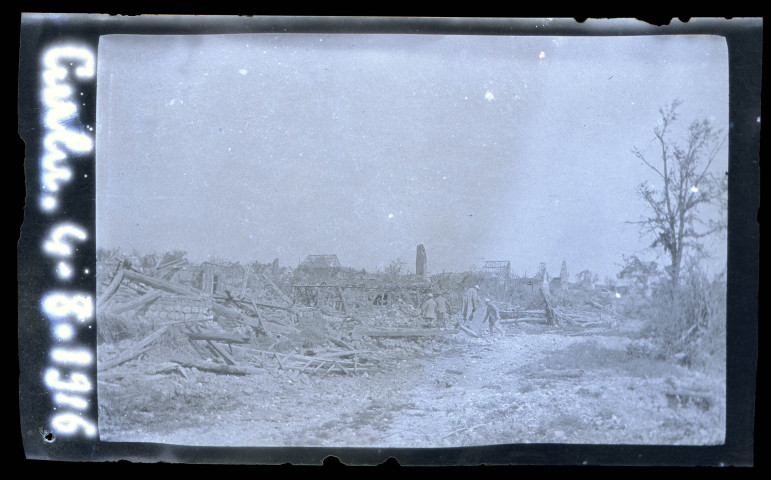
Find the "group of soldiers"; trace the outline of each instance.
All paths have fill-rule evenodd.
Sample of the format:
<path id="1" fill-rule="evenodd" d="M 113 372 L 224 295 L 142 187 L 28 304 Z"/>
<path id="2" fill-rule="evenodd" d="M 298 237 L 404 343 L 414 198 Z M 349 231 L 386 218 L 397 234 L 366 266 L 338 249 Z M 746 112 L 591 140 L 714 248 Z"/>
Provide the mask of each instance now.
<path id="1" fill-rule="evenodd" d="M 422 305 L 421 314 L 428 327 L 434 326 L 447 327 L 447 320 L 452 314 L 450 303 L 445 296 L 446 292 L 440 292 L 435 296 L 429 292 L 428 300 Z M 461 320 L 456 321 L 455 328 L 459 328 L 462 320 L 464 328 L 473 322 L 476 311 L 482 304 L 479 295 L 479 286 L 475 285 L 467 290 L 464 295 L 461 311 Z M 487 309 L 482 325 L 488 324 L 490 335 L 494 334 L 496 330 L 503 333 L 503 329 L 499 326 L 500 316 L 499 309 L 493 304 L 491 298 L 484 298 L 483 301 Z"/>

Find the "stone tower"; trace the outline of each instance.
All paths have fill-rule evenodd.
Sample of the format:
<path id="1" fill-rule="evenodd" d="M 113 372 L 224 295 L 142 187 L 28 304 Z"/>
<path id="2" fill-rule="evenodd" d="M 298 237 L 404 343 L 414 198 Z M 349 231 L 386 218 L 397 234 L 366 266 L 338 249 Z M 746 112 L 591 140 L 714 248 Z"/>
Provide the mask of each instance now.
<path id="1" fill-rule="evenodd" d="M 427 275 L 427 260 L 425 246 L 421 244 L 417 246 L 416 259 L 416 273 L 420 278 L 425 280 Z"/>

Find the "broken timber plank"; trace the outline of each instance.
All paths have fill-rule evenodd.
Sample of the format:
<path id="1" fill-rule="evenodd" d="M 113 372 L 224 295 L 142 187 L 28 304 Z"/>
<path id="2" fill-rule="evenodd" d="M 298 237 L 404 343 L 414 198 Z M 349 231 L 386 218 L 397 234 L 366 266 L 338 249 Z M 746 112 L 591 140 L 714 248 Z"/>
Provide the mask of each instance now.
<path id="1" fill-rule="evenodd" d="M 292 308 L 268 304 L 254 302 L 253 300 L 241 300 L 233 298 L 223 297 L 219 296 L 215 296 L 214 299 L 219 300 L 226 300 L 234 303 L 246 305 L 250 305 L 254 307 L 263 307 L 265 308 L 282 310 L 292 312 Z"/>
<path id="2" fill-rule="evenodd" d="M 200 316 L 202 317 L 190 319 L 174 321 L 170 321 L 159 323 L 160 326 L 174 325 L 179 324 L 186 324 L 204 322 L 213 320 L 213 316 Z"/>
<path id="3" fill-rule="evenodd" d="M 256 306 L 252 300 L 252 304 L 254 311 L 255 315 L 258 320 L 260 326 L 260 329 L 258 329 L 254 327 L 257 331 L 259 334 L 259 330 L 261 329 L 266 335 L 271 336 L 271 333 L 267 327 L 266 329 L 265 323 L 264 323 L 260 314 Z"/>
<path id="4" fill-rule="evenodd" d="M 350 350 L 352 351 L 347 351 L 321 354 L 313 358 L 332 358 L 346 356 L 350 355 L 371 354 L 371 352 L 366 350 Z"/>
<path id="5" fill-rule="evenodd" d="M 134 310 L 163 296 L 164 292 L 159 290 L 155 290 L 129 302 L 116 305 L 109 309 L 109 312 L 117 314 L 132 310 Z"/>
<path id="6" fill-rule="evenodd" d="M 475 338 L 480 338 L 480 337 L 477 333 L 466 327 L 462 325 L 459 325 L 459 328 L 469 335 Z"/>
<path id="7" fill-rule="evenodd" d="M 124 275 L 122 269 L 116 273 L 116 274 L 108 286 L 102 294 L 97 301 L 97 305 L 99 308 L 103 307 L 108 300 L 115 294 L 119 287 Z"/>
<path id="8" fill-rule="evenodd" d="M 162 327 L 162 328 L 152 333 L 136 344 L 130 347 L 115 358 L 99 364 L 97 368 L 98 371 L 104 371 L 126 362 L 141 354 L 156 340 L 166 332 L 167 327 Z"/>
<path id="9" fill-rule="evenodd" d="M 257 373 L 256 369 L 240 366 L 226 365 L 204 362 L 195 362 L 180 360 L 170 360 L 173 362 L 178 364 L 183 367 L 190 368 L 195 368 L 202 371 L 207 371 L 215 373 L 234 375 L 247 375 Z"/>
<path id="10" fill-rule="evenodd" d="M 601 304 L 591 299 L 588 299 L 584 302 L 608 314 L 622 318 L 629 321 L 629 318 L 621 314 L 617 313 L 608 307 Z"/>
<path id="11" fill-rule="evenodd" d="M 349 375 L 349 374 L 348 370 L 345 369 L 340 362 L 335 361 L 334 363 L 346 374 L 344 375 Z"/>
<path id="12" fill-rule="evenodd" d="M 288 297 L 286 295 L 266 274 L 262 273 L 262 277 L 270 284 L 283 300 L 288 303 L 288 305 L 292 306 L 293 304 L 292 300 Z"/>
<path id="13" fill-rule="evenodd" d="M 233 357 L 225 350 L 214 342 L 210 340 L 205 341 L 220 355 L 221 355 L 226 362 L 230 365 L 236 365 L 237 363 Z"/>
<path id="14" fill-rule="evenodd" d="M 279 354 L 274 352 L 274 355 L 280 367 L 283 371 L 284 367 L 279 356 Z"/>
<path id="15" fill-rule="evenodd" d="M 136 272 L 132 270 L 123 270 L 123 275 L 126 279 L 144 284 L 157 289 L 180 295 L 199 297 L 204 293 L 202 291 L 198 291 L 176 283 L 156 278 Z"/>
<path id="16" fill-rule="evenodd" d="M 256 307 L 261 307 L 265 308 L 282 310 L 286 311 L 293 312 L 292 308 L 274 305 L 269 304 L 257 303 L 252 301 L 251 304 Z"/>
<path id="17" fill-rule="evenodd" d="M 345 348 L 349 350 L 354 350 L 354 348 L 345 342 L 341 340 L 336 339 L 330 336 L 326 337 L 334 344 L 343 348 Z"/>
<path id="18" fill-rule="evenodd" d="M 299 370 L 301 373 L 305 371 L 305 369 L 313 363 L 313 360 L 309 361 Z"/>
<path id="19" fill-rule="evenodd" d="M 441 330 L 419 329 L 395 328 L 387 329 L 365 328 L 357 328 L 356 331 L 364 335 L 371 337 L 434 337 L 451 335 L 454 332 Z"/>
<path id="20" fill-rule="evenodd" d="M 196 342 L 188 336 L 187 339 L 190 344 L 199 356 L 203 359 L 209 358 L 211 352 L 208 351 L 202 346 Z M 188 326 L 187 330 L 192 331 Z"/>
<path id="21" fill-rule="evenodd" d="M 249 342 L 249 338 L 238 335 L 218 333 L 193 332 L 187 334 L 191 339 L 196 340 L 216 341 L 226 343 L 233 343 L 244 344 Z"/>
<path id="22" fill-rule="evenodd" d="M 214 302 L 212 309 L 215 313 L 240 323 L 259 328 L 263 328 L 270 333 L 291 334 L 295 334 L 300 332 L 296 328 L 260 319 L 255 319 L 239 312 Z"/>
<path id="23" fill-rule="evenodd" d="M 546 317 L 525 317 L 521 318 L 504 319 L 499 322 L 505 324 L 509 324 L 521 322 L 533 322 L 546 323 Z"/>

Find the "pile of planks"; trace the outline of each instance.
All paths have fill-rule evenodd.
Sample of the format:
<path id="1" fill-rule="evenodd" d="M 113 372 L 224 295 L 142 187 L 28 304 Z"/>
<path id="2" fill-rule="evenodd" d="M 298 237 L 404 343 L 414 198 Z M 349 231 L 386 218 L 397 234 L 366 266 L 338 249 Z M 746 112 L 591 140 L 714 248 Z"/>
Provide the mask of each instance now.
<path id="1" fill-rule="evenodd" d="M 241 334 L 207 330 L 202 324 L 219 318 L 249 327 L 255 336 L 263 335 L 276 338 L 287 335 L 299 334 L 300 330 L 291 322 L 298 317 L 292 306 L 264 304 L 241 298 L 235 298 L 228 292 L 223 296 L 208 295 L 193 288 L 125 268 L 117 271 L 111 282 L 98 299 L 97 308 L 102 314 L 116 314 L 139 309 L 169 294 L 182 303 L 187 299 L 198 301 L 204 298 L 210 301 L 212 316 L 199 316 L 195 318 L 165 322 L 144 338 L 136 342 L 113 357 L 99 363 L 98 370 L 105 371 L 143 355 L 172 328 L 184 335 L 198 356 L 211 361 L 197 361 L 186 359 L 169 359 L 169 363 L 179 366 L 183 373 L 185 368 L 196 368 L 200 370 L 233 375 L 246 375 L 254 373 L 256 368 L 273 368 L 298 371 L 311 374 L 341 373 L 347 375 L 362 373 L 375 369 L 377 362 L 365 352 L 355 350 L 345 342 L 328 337 L 329 342 L 345 349 L 338 352 L 330 352 L 317 356 L 307 356 L 259 350 L 251 343 L 252 337 Z M 126 302 L 112 305 L 110 301 L 122 284 L 130 283 L 141 285 L 143 294 Z M 265 310 L 287 312 L 288 322 L 280 322 L 274 315 L 269 321 L 260 311 Z"/>
<path id="2" fill-rule="evenodd" d="M 515 324 L 521 322 L 528 322 L 543 323 L 554 326 L 561 326 L 565 325 L 580 326 L 613 325 L 618 318 L 625 318 L 604 305 L 590 299 L 585 301 L 585 305 L 590 307 L 589 309 L 573 307 L 554 307 L 549 296 L 543 290 L 539 290 L 544 307 L 539 310 L 514 310 L 501 312 L 501 324 Z"/>

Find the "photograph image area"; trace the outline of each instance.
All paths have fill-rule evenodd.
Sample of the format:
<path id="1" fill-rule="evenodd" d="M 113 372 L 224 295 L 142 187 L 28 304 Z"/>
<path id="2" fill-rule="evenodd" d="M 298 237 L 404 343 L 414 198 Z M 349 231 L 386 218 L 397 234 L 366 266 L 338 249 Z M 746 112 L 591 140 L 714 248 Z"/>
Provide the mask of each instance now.
<path id="1" fill-rule="evenodd" d="M 721 445 L 726 437 L 726 287 L 729 99 L 728 52 L 724 37 L 705 35 L 571 37 L 557 36 L 292 34 L 106 35 L 99 39 L 97 73 L 96 182 L 98 431 L 100 440 L 203 446 L 389 447 L 420 448 L 542 443 L 572 444 Z"/>

